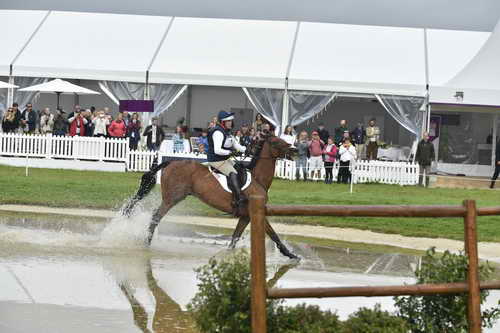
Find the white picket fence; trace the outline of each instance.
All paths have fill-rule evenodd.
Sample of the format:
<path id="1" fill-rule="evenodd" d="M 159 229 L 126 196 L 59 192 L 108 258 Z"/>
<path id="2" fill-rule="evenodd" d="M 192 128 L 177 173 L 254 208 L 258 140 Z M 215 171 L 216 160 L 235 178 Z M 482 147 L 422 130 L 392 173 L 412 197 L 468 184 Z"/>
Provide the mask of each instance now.
<path id="1" fill-rule="evenodd" d="M 353 183 L 376 183 L 406 185 L 417 185 L 419 178 L 419 167 L 417 163 L 402 162 L 374 161 L 360 160 L 351 164 L 350 168 L 353 178 Z M 283 179 L 296 180 L 296 162 L 291 160 L 278 160 L 275 173 L 275 177 Z M 317 180 L 324 180 L 326 170 L 322 168 L 319 179 L 307 167 L 308 179 Z M 333 180 L 336 181 L 339 169 L 338 161 L 333 167 Z M 302 170 L 299 173 L 301 178 L 303 177 Z"/>
<path id="2" fill-rule="evenodd" d="M 73 137 L 44 135 L 28 135 L 22 134 L 0 133 L 0 154 L 5 156 L 26 157 L 24 156 L 32 157 L 87 160 L 126 162 L 129 150 L 128 143 L 128 139 L 109 138 L 97 137 L 81 137 L 77 136 Z"/>
<path id="3" fill-rule="evenodd" d="M 55 158 L 60 159 L 74 160 L 124 162 L 127 170 L 132 171 L 143 172 L 148 171 L 156 156 L 161 163 L 164 156 L 168 156 L 183 159 L 206 160 L 206 155 L 193 153 L 166 153 L 147 151 L 135 151 L 129 150 L 128 139 L 84 137 L 68 137 L 44 135 L 33 135 L 0 133 L 0 155 L 5 156 L 42 158 L 49 159 Z M 418 164 L 403 162 L 369 161 L 357 161 L 350 167 L 353 175 L 353 183 L 377 183 L 407 185 L 418 185 L 419 169 Z M 289 160 L 278 160 L 276 166 L 275 177 L 283 179 L 295 180 L 296 174 L 296 162 Z M 332 170 L 335 182 L 339 168 L 337 162 Z M 326 172 L 322 168 L 319 180 L 323 180 Z M 309 179 L 315 179 L 309 170 Z"/>

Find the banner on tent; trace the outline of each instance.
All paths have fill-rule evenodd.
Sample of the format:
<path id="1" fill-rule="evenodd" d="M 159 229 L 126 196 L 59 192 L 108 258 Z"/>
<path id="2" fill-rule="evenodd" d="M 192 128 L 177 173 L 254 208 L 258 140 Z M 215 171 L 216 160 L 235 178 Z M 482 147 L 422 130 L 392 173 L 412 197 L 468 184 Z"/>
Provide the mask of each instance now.
<path id="1" fill-rule="evenodd" d="M 121 112 L 125 111 L 132 112 L 154 112 L 154 101 L 152 100 L 120 100 L 119 103 L 119 111 Z"/>

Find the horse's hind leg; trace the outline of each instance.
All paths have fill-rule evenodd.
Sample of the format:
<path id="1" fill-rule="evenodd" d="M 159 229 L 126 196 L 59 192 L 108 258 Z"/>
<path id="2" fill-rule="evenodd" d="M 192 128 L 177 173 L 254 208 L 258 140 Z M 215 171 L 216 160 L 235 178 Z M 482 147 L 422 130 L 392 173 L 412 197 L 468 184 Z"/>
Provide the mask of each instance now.
<path id="1" fill-rule="evenodd" d="M 266 232 L 269 237 L 274 241 L 281 254 L 285 255 L 291 259 L 300 259 L 299 257 L 289 251 L 287 247 L 282 243 L 279 237 L 269 223 L 270 222 L 266 219 L 265 218 L 266 224 Z"/>
<path id="2" fill-rule="evenodd" d="M 250 221 L 250 217 L 246 216 L 242 216 L 244 217 L 240 217 L 237 225 L 236 228 L 233 233 L 231 241 L 229 245 L 229 249 L 234 249 L 237 243 Z"/>
<path id="3" fill-rule="evenodd" d="M 150 245 L 156 228 L 160 222 L 163 217 L 164 216 L 165 216 L 172 206 L 167 206 L 163 201 L 160 206 L 154 213 L 148 229 L 147 244 L 148 245 Z"/>

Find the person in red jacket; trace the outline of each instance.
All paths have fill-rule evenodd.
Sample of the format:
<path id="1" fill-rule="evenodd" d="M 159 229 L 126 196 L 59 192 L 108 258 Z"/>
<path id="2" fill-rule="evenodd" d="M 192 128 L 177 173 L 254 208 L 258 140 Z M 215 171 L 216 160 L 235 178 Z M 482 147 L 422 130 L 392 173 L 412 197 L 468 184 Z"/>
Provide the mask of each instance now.
<path id="1" fill-rule="evenodd" d="M 123 120 L 123 117 L 121 113 L 119 113 L 116 119 L 117 120 L 112 121 L 108 129 L 108 132 L 111 137 L 119 138 L 124 137 L 126 136 L 127 130 L 126 126 Z"/>
<path id="2" fill-rule="evenodd" d="M 75 111 L 73 116 L 68 119 L 68 121 L 70 124 L 69 131 L 69 135 L 72 136 L 85 136 L 85 126 L 87 123 L 87 119 L 85 119 L 80 111 L 80 110 L 76 111 Z"/>

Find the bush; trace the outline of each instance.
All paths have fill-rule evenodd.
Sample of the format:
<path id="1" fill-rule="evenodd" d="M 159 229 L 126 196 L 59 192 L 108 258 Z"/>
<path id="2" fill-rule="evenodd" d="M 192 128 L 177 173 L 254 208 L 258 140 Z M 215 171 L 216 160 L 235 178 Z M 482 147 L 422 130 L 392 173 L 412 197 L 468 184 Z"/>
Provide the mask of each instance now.
<path id="1" fill-rule="evenodd" d="M 407 333 L 409 329 L 406 321 L 386 311 L 381 310 L 380 304 L 376 304 L 374 309 L 365 308 L 361 308 L 356 312 L 350 315 L 347 321 L 343 323 L 342 333 L 364 333 L 368 332 L 373 333 Z"/>
<path id="2" fill-rule="evenodd" d="M 211 257 L 208 264 L 196 270 L 199 290 L 195 296 L 188 305 L 188 309 L 192 314 L 197 326 L 201 332 L 209 333 L 214 332 L 224 333 L 251 332 L 250 277 L 250 264 L 248 255 L 245 252 L 241 251 L 220 260 Z M 268 312 L 272 312 L 273 309 L 280 301 L 268 301 Z"/>
<path id="3" fill-rule="evenodd" d="M 467 299 L 467 294 L 458 294 L 454 295 L 413 296 L 399 297 L 394 297 L 399 316 L 406 320 L 410 326 L 411 332 L 417 333 L 448 332 L 466 332 L 468 328 L 466 315 Z M 441 256 L 436 255 L 435 248 L 430 248 L 422 260 L 422 267 L 416 271 L 417 284 L 462 282 L 466 281 L 468 266 L 468 259 L 463 253 L 453 254 L 447 251 Z M 499 307 L 495 307 L 482 311 L 482 327 L 491 327 L 500 315 Z M 479 273 L 481 280 L 487 280 L 495 270 L 487 264 L 480 264 Z M 490 292 L 481 291 L 481 304 L 485 301 Z"/>
<path id="4" fill-rule="evenodd" d="M 338 318 L 338 316 L 330 311 L 322 311 L 318 306 L 312 305 L 307 305 L 305 303 L 290 307 L 280 305 L 272 315 L 271 319 L 276 327 L 276 331 L 268 330 L 269 332 L 292 333 L 301 333 L 305 332 L 312 333 L 338 333 L 341 327 L 341 323 Z"/>

